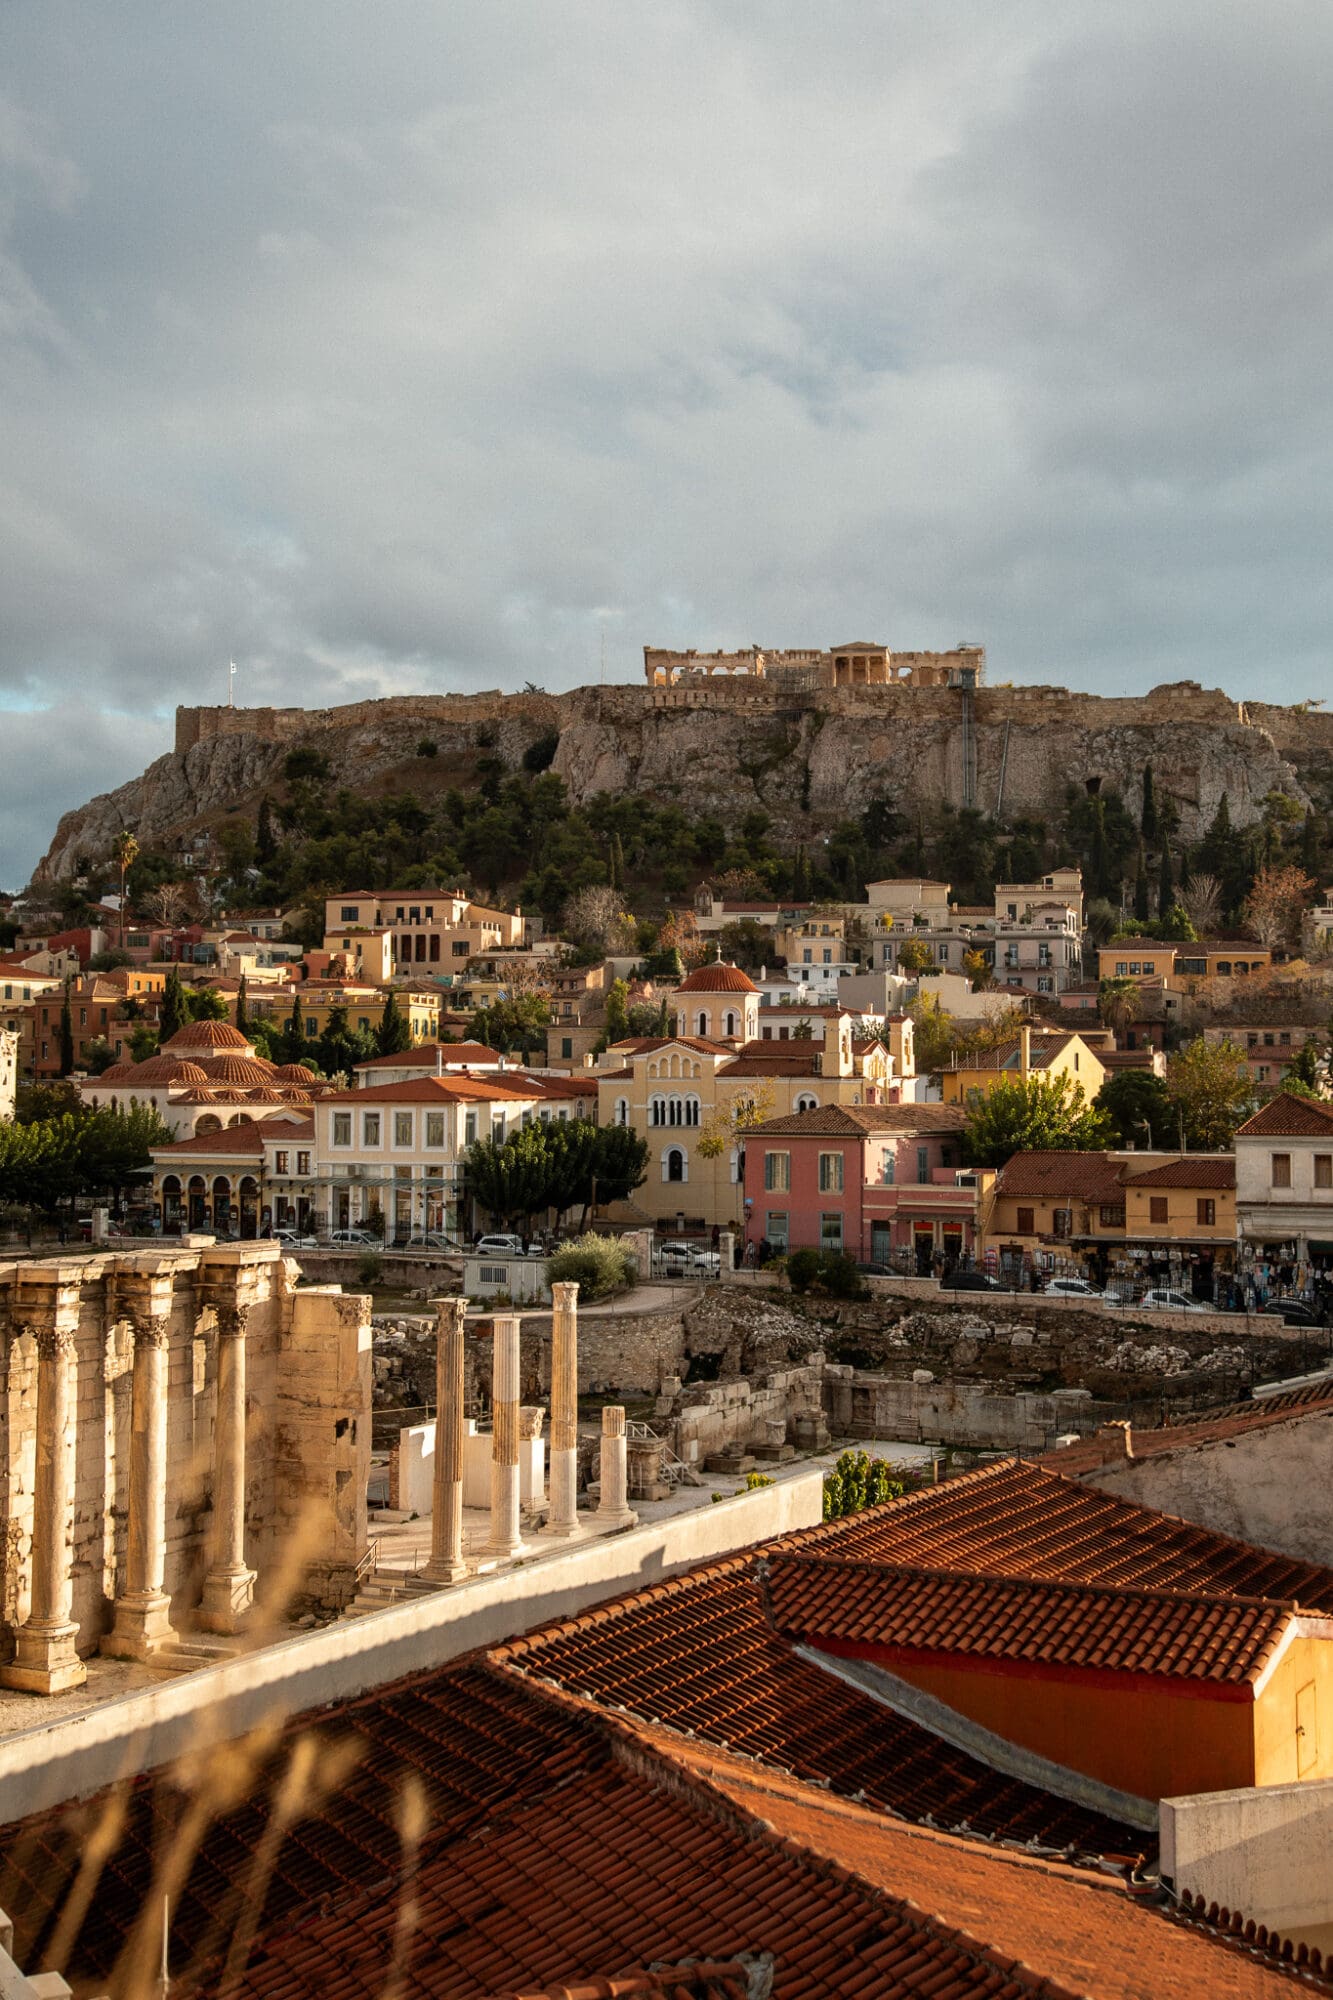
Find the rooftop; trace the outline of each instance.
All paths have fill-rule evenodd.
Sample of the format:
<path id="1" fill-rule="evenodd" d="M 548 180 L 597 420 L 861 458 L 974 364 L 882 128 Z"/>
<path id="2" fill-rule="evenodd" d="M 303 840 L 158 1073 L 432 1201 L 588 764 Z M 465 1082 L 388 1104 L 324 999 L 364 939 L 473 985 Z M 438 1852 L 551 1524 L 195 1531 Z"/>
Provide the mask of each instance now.
<path id="1" fill-rule="evenodd" d="M 679 994 L 726 992 L 746 994 L 758 993 L 758 988 L 748 975 L 735 965 L 719 962 L 709 962 L 689 973 L 676 989 Z"/>
<path id="2" fill-rule="evenodd" d="M 966 1113 L 960 1105 L 906 1104 L 853 1106 L 829 1105 L 771 1119 L 749 1129 L 748 1137 L 790 1136 L 794 1137 L 865 1136 L 871 1134 L 960 1133 L 966 1122 Z"/>
<path id="3" fill-rule="evenodd" d="M 1075 1199 L 1096 1204 L 1119 1204 L 1124 1200 L 1119 1164 L 1104 1152 L 1046 1151 L 1015 1154 L 1000 1171 L 996 1192 L 1002 1196 L 1025 1198 Z"/>
<path id="4" fill-rule="evenodd" d="M 1314 1137 L 1327 1140 L 1333 1127 L 1333 1103 L 1295 1095 L 1286 1091 L 1280 1091 L 1237 1129 L 1237 1139 L 1272 1137 Z"/>

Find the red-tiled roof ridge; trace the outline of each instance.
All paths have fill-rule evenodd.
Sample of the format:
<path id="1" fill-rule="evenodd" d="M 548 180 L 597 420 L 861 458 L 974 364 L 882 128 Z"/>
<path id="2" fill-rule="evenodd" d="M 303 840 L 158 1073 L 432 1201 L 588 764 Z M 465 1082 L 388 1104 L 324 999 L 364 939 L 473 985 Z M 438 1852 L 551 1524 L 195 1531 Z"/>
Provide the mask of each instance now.
<path id="1" fill-rule="evenodd" d="M 1326 1137 L 1333 1122 L 1333 1103 L 1320 1099 L 1307 1098 L 1280 1090 L 1236 1130 L 1236 1138 L 1271 1136 L 1309 1136 Z"/>
<path id="2" fill-rule="evenodd" d="M 747 1954 L 745 1958 L 715 1959 L 691 1959 L 608 1975 L 577 1976 L 553 1986 L 510 1988 L 486 1996 L 486 2000 L 750 2000 L 756 1991 L 750 1973 L 760 1962 L 754 1954 Z"/>
<path id="3" fill-rule="evenodd" d="M 903 1564 L 833 1561 L 818 1554 L 787 1553 L 764 1562 L 764 1583 L 779 1631 L 912 1654 L 946 1654 L 973 1659 L 1007 1659 L 1033 1667 L 1240 1684 L 1261 1676 L 1300 1607 L 1263 1598 L 1064 1583 Z"/>
<path id="4" fill-rule="evenodd" d="M 1177 1423 L 1131 1430 L 1131 1446 L 1135 1460 L 1231 1440 L 1281 1424 L 1299 1421 L 1318 1415 L 1333 1402 L 1333 1377 L 1326 1383 L 1287 1393 L 1224 1406 Z M 1123 1431 L 1116 1437 L 1099 1432 L 1044 1455 L 1043 1467 L 1078 1480 L 1105 1464 L 1124 1459 Z"/>

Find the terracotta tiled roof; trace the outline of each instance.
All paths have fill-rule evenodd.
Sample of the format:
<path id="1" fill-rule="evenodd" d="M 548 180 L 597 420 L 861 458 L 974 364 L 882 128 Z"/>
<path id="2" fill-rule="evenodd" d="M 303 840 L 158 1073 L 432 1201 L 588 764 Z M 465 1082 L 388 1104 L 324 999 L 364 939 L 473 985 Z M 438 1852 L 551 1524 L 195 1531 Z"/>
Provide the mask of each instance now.
<path id="1" fill-rule="evenodd" d="M 890 1658 L 926 1653 L 1021 1662 L 1038 1668 L 1055 1667 L 1224 1682 L 1250 1682 L 1260 1673 L 1294 1619 L 1290 1608 L 1265 1600 L 1109 1589 L 838 1560 L 811 1554 L 775 1555 L 767 1564 L 767 1584 L 776 1624 L 788 1636 L 836 1643 Z"/>
<path id="2" fill-rule="evenodd" d="M 679 994 L 710 993 L 731 993 L 752 994 L 758 992 L 757 985 L 736 965 L 718 962 L 705 964 L 689 974 L 676 989 Z"/>
<path id="3" fill-rule="evenodd" d="M 1236 1182 L 1235 1162 L 1232 1156 L 1222 1159 L 1202 1156 L 1192 1160 L 1188 1158 L 1170 1162 L 1142 1173 L 1133 1173 L 1131 1163 L 1124 1167 L 1125 1186 L 1192 1188 L 1234 1189 Z"/>
<path id="4" fill-rule="evenodd" d="M 1281 1556 L 1083 1486 L 1041 1467 L 1006 1459 L 878 1509 L 808 1530 L 801 1545 L 850 1561 L 890 1562 L 977 1574 L 1086 1583 L 1107 1588 L 1240 1596 L 1299 1603 L 1304 1609 L 1333 1614 L 1333 1569 Z"/>
<path id="5" fill-rule="evenodd" d="M 375 1056 L 355 1065 L 357 1073 L 384 1068 L 420 1068 L 434 1070 L 438 1061 L 444 1067 L 467 1067 L 479 1064 L 500 1064 L 501 1054 L 482 1044 L 470 1041 L 461 1043 L 426 1043 L 397 1054 Z"/>
<path id="6" fill-rule="evenodd" d="M 1283 1424 L 1333 1412 L 1333 1378 L 1300 1389 L 1224 1407 L 1187 1422 L 1151 1428 L 1133 1427 L 1130 1442 L 1135 1460 L 1220 1443 L 1229 1443 Z M 1117 1436 L 1103 1431 L 1047 1454 L 1043 1463 L 1067 1478 L 1079 1478 L 1109 1462 L 1125 1459 L 1123 1427 L 1115 1426 Z"/>
<path id="7" fill-rule="evenodd" d="M 244 1055 L 252 1054 L 252 1044 L 230 1023 L 208 1020 L 188 1023 L 171 1036 L 162 1046 L 162 1052 L 235 1051 Z"/>
<path id="8" fill-rule="evenodd" d="M 1133 1854 L 1145 1844 L 1143 1834 L 994 1769 L 803 1660 L 768 1618 L 755 1557 L 741 1556 L 713 1563 L 511 1642 L 492 1655 L 525 1673 L 609 1708 L 618 1708 L 780 1766 L 843 1795 L 861 1794 L 877 1810 L 1061 1851 Z"/>
<path id="9" fill-rule="evenodd" d="M 1016 1039 L 997 1046 L 994 1050 L 962 1057 L 952 1067 L 963 1070 L 982 1071 L 1019 1069 L 1021 1065 L 1021 1041 Z M 1034 1029 L 1031 1034 L 1029 1050 L 1029 1069 L 1034 1070 L 1048 1068 L 1075 1038 L 1077 1031 L 1046 1031 Z"/>
<path id="10" fill-rule="evenodd" d="M 330 1103 L 352 1103 L 370 1106 L 382 1103 L 472 1101 L 532 1101 L 535 1093 L 523 1086 L 517 1086 L 498 1075 L 474 1077 L 464 1072 L 439 1075 L 432 1074 L 392 1084 L 378 1084 L 363 1088 L 328 1092 L 322 1101 Z"/>
<path id="11" fill-rule="evenodd" d="M 751 1974 L 771 1963 L 771 1954 L 745 1954 L 744 1958 L 720 1960 L 688 1960 L 650 1970 L 574 1978 L 537 1990 L 525 1984 L 522 1990 L 487 1996 L 487 2000 L 752 2000 L 756 1990 Z"/>
<path id="12" fill-rule="evenodd" d="M 610 1046 L 615 1050 L 625 1050 L 636 1055 L 647 1054 L 666 1047 L 683 1047 L 698 1053 L 717 1055 L 734 1056 L 735 1050 L 733 1045 L 702 1038 L 680 1035 L 661 1037 L 625 1037 Z"/>
<path id="13" fill-rule="evenodd" d="M 871 1133 L 911 1135 L 918 1132 L 951 1134 L 961 1132 L 966 1123 L 966 1113 L 961 1106 L 934 1104 L 898 1104 L 894 1105 L 828 1105 L 771 1119 L 751 1128 L 746 1137 L 791 1136 L 802 1137 L 849 1136 L 864 1137 Z"/>
<path id="14" fill-rule="evenodd" d="M 1333 1127 L 1333 1104 L 1320 1099 L 1310 1099 L 1281 1090 L 1238 1129 L 1236 1138 L 1279 1136 L 1286 1137 L 1311 1136 L 1327 1140 Z"/>
<path id="15" fill-rule="evenodd" d="M 184 1155 L 241 1154 L 261 1159 L 263 1146 L 258 1124 L 248 1119 L 212 1132 L 197 1134 L 172 1144 L 152 1149 L 154 1159 L 165 1160 Z"/>
<path id="16" fill-rule="evenodd" d="M 1120 1204 L 1124 1197 L 1119 1165 L 1103 1152 L 1047 1151 L 1016 1154 L 1002 1169 L 996 1191 L 1002 1196 L 1068 1198 L 1093 1203 Z"/>

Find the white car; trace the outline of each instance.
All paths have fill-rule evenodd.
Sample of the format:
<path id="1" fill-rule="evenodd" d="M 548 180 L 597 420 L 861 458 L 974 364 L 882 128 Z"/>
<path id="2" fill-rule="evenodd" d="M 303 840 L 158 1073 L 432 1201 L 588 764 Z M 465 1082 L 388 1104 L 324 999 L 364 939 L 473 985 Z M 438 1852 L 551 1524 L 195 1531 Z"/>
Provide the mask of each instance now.
<path id="1" fill-rule="evenodd" d="M 1081 1278 L 1059 1277 L 1051 1279 L 1045 1287 L 1046 1293 L 1050 1295 L 1083 1298 L 1101 1299 L 1104 1295 L 1101 1290 Z"/>
<path id="2" fill-rule="evenodd" d="M 1107 1299 L 1107 1304 L 1114 1304 L 1126 1310 L 1164 1310 L 1195 1314 L 1205 1313 L 1211 1309 L 1179 1291 L 1166 1287 L 1153 1287 L 1146 1291 L 1138 1301 Z"/>
<path id="3" fill-rule="evenodd" d="M 522 1239 L 515 1234 L 498 1233 L 481 1237 L 474 1247 L 474 1254 L 483 1256 L 506 1257 L 521 1256 L 525 1254 Z"/>
<path id="4" fill-rule="evenodd" d="M 720 1270 L 720 1253 L 681 1241 L 667 1241 L 660 1246 L 659 1259 L 664 1270 L 691 1276 L 699 1276 L 716 1273 Z"/>
<path id="5" fill-rule="evenodd" d="M 283 1249 L 294 1250 L 315 1250 L 318 1246 L 317 1238 L 313 1235 L 301 1234 L 293 1230 L 282 1228 L 275 1232 L 276 1239 Z"/>
<path id="6" fill-rule="evenodd" d="M 365 1229 L 353 1227 L 335 1230 L 330 1234 L 329 1242 L 337 1247 L 383 1248 L 382 1239 Z"/>

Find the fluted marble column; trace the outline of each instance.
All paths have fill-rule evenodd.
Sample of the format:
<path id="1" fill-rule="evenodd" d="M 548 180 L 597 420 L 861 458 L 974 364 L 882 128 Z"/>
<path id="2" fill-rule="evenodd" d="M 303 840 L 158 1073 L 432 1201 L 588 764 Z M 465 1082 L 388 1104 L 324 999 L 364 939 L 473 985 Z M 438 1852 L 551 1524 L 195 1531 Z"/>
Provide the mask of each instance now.
<path id="1" fill-rule="evenodd" d="M 246 1330 L 249 1308 L 245 1304 L 223 1303 L 216 1305 L 217 1333 L 216 1401 L 210 1563 L 204 1582 L 198 1621 L 203 1630 L 227 1634 L 241 1630 L 253 1604 L 255 1574 L 245 1563 L 246 1428 Z"/>
<path id="2" fill-rule="evenodd" d="M 550 1400 L 551 1407 L 549 1509 L 544 1533 L 561 1538 L 575 1533 L 577 1528 L 577 1309 L 578 1285 L 569 1281 L 553 1285 Z"/>
<path id="3" fill-rule="evenodd" d="M 602 1527 L 628 1527 L 637 1524 L 637 1515 L 628 1505 L 627 1478 L 626 1416 L 623 1406 L 604 1406 L 602 1412 L 599 1503 L 595 1518 Z"/>
<path id="4" fill-rule="evenodd" d="M 467 1573 L 462 1541 L 464 1456 L 464 1326 L 467 1301 L 462 1298 L 448 1298 L 437 1301 L 436 1360 L 436 1414 L 433 1483 L 431 1556 L 423 1574 L 431 1581 L 443 1583 L 459 1582 Z"/>
<path id="5" fill-rule="evenodd" d="M 31 1612 L 15 1635 L 15 1659 L 0 1670 L 0 1683 L 11 1688 L 48 1695 L 72 1689 L 86 1681 L 86 1667 L 75 1651 L 77 1628 L 72 1619 L 72 1544 L 77 1393 L 76 1346 L 77 1312 L 70 1318 L 59 1307 L 48 1317 L 22 1324 L 35 1337 L 38 1359 L 36 1415 L 36 1474 L 34 1488 Z"/>
<path id="6" fill-rule="evenodd" d="M 520 1526 L 519 1424 L 520 1414 L 520 1323 L 517 1316 L 504 1315 L 494 1318 L 493 1401 L 493 1435 L 491 1481 L 491 1525 L 487 1553 L 492 1559 L 512 1559 L 522 1552 Z"/>
<path id="7" fill-rule="evenodd" d="M 140 1312 L 132 1316 L 134 1344 L 131 1417 L 129 1497 L 124 1592 L 116 1599 L 113 1629 L 101 1642 L 101 1651 L 112 1656 L 144 1659 L 176 1637 L 170 1625 L 170 1602 L 165 1590 L 169 1352 L 169 1315 Z"/>

